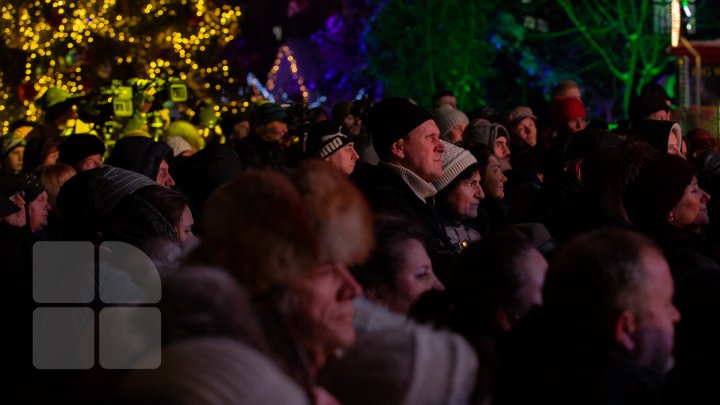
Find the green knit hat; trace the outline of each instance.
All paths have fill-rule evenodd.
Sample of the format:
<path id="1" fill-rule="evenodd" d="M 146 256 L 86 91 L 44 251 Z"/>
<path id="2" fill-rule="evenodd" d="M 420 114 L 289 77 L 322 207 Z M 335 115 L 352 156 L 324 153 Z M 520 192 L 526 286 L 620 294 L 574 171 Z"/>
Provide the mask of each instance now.
<path id="1" fill-rule="evenodd" d="M 0 159 L 4 159 L 6 157 L 15 149 L 19 147 L 24 147 L 26 144 L 24 138 L 14 134 L 8 134 L 3 137 L 0 146 Z"/>

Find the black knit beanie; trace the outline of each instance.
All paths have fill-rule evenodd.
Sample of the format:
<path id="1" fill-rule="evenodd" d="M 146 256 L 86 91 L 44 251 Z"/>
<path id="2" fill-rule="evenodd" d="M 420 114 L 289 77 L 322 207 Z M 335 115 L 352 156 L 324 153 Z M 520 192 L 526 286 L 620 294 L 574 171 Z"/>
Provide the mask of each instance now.
<path id="1" fill-rule="evenodd" d="M 36 176 L 29 174 L 20 174 L 24 179 L 24 199 L 27 205 L 28 204 L 32 203 L 42 192 L 46 191 L 46 188 L 40 180 Z"/>
<path id="2" fill-rule="evenodd" d="M 647 116 L 651 114 L 662 110 L 667 111 L 671 111 L 671 100 L 664 87 L 652 82 L 644 86 L 642 90 L 641 95 L 631 101 L 629 108 L 630 120 L 637 121 L 643 120 Z"/>
<path id="3" fill-rule="evenodd" d="M 382 100 L 371 108 L 368 118 L 368 128 L 373 140 L 373 144 L 376 151 L 381 160 L 385 160 L 389 155 L 392 144 L 403 137 L 407 135 L 413 130 L 428 120 L 433 120 L 432 116 L 429 112 L 418 106 L 410 102 L 408 99 L 399 97 L 391 97 Z"/>
<path id="4" fill-rule="evenodd" d="M 97 154 L 103 155 L 105 152 L 105 146 L 102 140 L 95 135 L 83 134 L 77 134 L 66 137 L 59 145 L 59 154 L 58 161 L 69 165 L 73 166 L 88 157 Z"/>
<path id="5" fill-rule="evenodd" d="M 265 103 L 256 106 L 252 109 L 250 120 L 254 128 L 277 121 L 282 121 L 285 119 L 286 113 L 285 109 L 281 105 L 274 103 Z"/>
<path id="6" fill-rule="evenodd" d="M 330 156 L 353 140 L 348 134 L 344 133 L 341 124 L 331 121 L 325 120 L 317 123 L 310 129 L 307 140 L 306 147 L 306 155 L 308 158 L 313 157 L 323 159 Z"/>

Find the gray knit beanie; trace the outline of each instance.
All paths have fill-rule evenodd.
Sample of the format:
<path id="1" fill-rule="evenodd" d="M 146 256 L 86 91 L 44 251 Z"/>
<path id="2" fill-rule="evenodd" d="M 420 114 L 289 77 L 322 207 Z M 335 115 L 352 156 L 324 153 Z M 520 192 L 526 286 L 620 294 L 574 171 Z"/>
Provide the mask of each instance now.
<path id="1" fill-rule="evenodd" d="M 107 215 L 124 196 L 134 193 L 135 191 L 144 186 L 157 184 L 154 180 L 144 175 L 131 171 L 111 166 L 103 166 L 101 169 L 101 174 L 95 178 L 91 186 L 96 210 L 103 216 Z"/>
<path id="2" fill-rule="evenodd" d="M 470 148 L 476 144 L 483 144 L 491 148 L 493 148 L 498 137 L 504 137 L 509 140 L 508 132 L 505 127 L 500 124 L 492 123 L 485 119 L 477 119 L 473 124 L 468 126 L 463 133 L 463 147 Z"/>
<path id="3" fill-rule="evenodd" d="M 443 138 L 456 124 L 468 124 L 469 120 L 466 114 L 449 105 L 443 105 L 433 110 L 433 115 L 440 131 L 440 137 Z"/>
<path id="4" fill-rule="evenodd" d="M 531 108 L 526 106 L 518 106 L 510 111 L 504 116 L 503 123 L 505 127 L 511 131 L 524 119 L 530 117 L 536 120 L 538 118 L 533 112 Z"/>
<path id="5" fill-rule="evenodd" d="M 446 141 L 441 140 L 446 151 L 442 155 L 443 175 L 438 179 L 433 181 L 432 183 L 439 192 L 449 184 L 460 174 L 466 169 L 472 165 L 477 163 L 477 159 L 468 151 L 461 147 L 452 144 Z"/>

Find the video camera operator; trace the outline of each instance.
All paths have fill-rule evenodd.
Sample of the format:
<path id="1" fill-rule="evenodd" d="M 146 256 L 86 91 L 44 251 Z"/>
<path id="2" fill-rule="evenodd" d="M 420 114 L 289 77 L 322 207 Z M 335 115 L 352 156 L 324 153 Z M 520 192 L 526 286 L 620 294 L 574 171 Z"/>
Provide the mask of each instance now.
<path id="1" fill-rule="evenodd" d="M 187 88 L 178 78 L 172 78 L 166 79 L 148 79 L 132 78 L 124 82 L 120 80 L 113 80 L 111 84 L 80 98 L 78 103 L 77 112 L 82 120 L 93 123 L 98 133 L 102 132 L 103 137 L 111 142 L 121 137 L 125 134 L 137 131 L 144 131 L 157 140 L 170 122 L 169 112 L 165 105 L 170 102 L 181 102 L 187 100 Z"/>

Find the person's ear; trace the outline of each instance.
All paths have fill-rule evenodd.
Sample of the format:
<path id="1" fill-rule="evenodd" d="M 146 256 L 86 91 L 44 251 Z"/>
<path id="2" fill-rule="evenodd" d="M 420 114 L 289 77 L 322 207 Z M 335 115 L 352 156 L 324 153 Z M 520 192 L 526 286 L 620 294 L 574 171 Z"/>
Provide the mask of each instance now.
<path id="1" fill-rule="evenodd" d="M 583 159 L 580 159 L 575 165 L 575 174 L 576 178 L 580 181 L 582 181 L 582 169 Z"/>
<path id="2" fill-rule="evenodd" d="M 391 153 L 397 157 L 397 158 L 402 159 L 405 157 L 404 148 L 404 141 L 402 138 L 395 141 L 391 146 L 391 150 L 390 148 Z"/>
<path id="3" fill-rule="evenodd" d="M 500 328 L 504 332 L 509 332 L 512 327 L 517 319 L 514 315 L 507 310 L 501 308 L 496 310 L 496 320 Z"/>
<path id="4" fill-rule="evenodd" d="M 638 330 L 637 317 L 633 312 L 626 308 L 616 319 L 614 325 L 614 339 L 616 343 L 622 347 L 628 352 L 632 352 L 635 347 L 635 343 L 631 336 Z"/>

